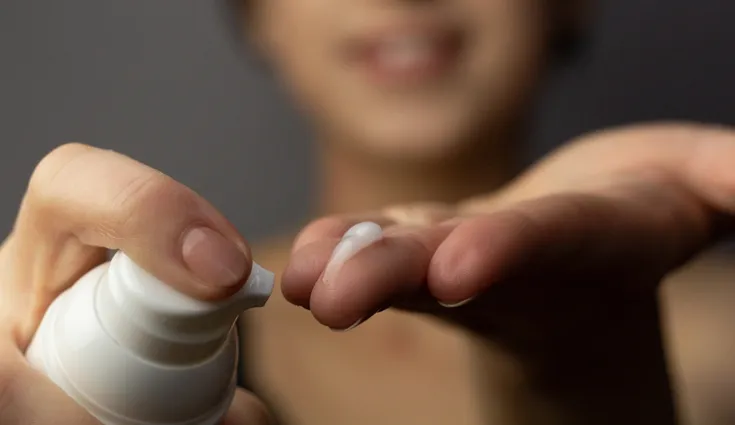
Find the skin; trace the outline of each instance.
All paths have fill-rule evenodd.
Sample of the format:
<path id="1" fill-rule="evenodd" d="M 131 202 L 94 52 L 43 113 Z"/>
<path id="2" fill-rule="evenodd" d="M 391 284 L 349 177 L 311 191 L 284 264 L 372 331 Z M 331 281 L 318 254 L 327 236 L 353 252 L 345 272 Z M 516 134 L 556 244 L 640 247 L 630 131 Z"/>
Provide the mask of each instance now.
<path id="1" fill-rule="evenodd" d="M 321 185 L 320 214 L 333 214 L 306 227 L 295 240 L 269 250 L 255 249 L 260 263 L 281 272 L 281 295 L 251 319 L 246 347 L 256 347 L 254 363 L 264 393 L 279 394 L 275 405 L 288 422 L 308 424 L 440 423 L 569 424 L 674 424 L 673 401 L 663 352 L 656 296 L 659 281 L 725 233 L 718 225 L 733 213 L 735 134 L 731 130 L 679 125 L 639 127 L 591 135 L 573 143 L 513 181 L 513 149 L 522 116 L 547 56 L 551 29 L 557 25 L 542 0 L 463 0 L 428 2 L 341 2 L 325 0 L 254 1 L 248 15 L 248 35 L 314 123 L 320 139 Z M 200 299 L 222 299 L 237 289 L 250 266 L 250 247 L 227 220 L 200 196 L 159 172 L 122 155 L 82 145 L 64 145 L 43 159 L 33 174 L 13 231 L 0 250 L 0 422 L 4 424 L 49 423 L 94 423 L 83 411 L 23 361 L 22 354 L 48 303 L 87 270 L 104 260 L 105 248 L 122 249 L 155 276 Z M 332 54 L 354 29 L 417 17 L 455 17 L 476 42 L 459 63 L 460 73 L 407 90 L 387 91 L 357 78 Z M 320 277 L 334 247 L 350 225 L 368 218 L 385 226 L 385 237 L 348 260 L 328 282 Z M 268 420 L 261 403 L 240 392 L 228 418 L 234 424 L 263 424 Z M 190 229 L 204 227 L 229 244 L 227 250 L 197 249 L 183 243 Z M 692 386 L 684 407 L 712 397 Z M 702 334 L 702 323 L 692 327 L 675 341 Z M 331 332 L 367 318 L 359 327 L 342 334 Z M 683 354 L 685 375 L 696 377 L 701 369 L 691 368 Z M 709 417 L 693 415 L 696 425 L 715 424 Z M 439 306 L 473 299 L 454 309 Z M 396 308 L 375 314 L 388 303 Z M 698 365 L 712 365 L 707 356 Z"/>
<path id="2" fill-rule="evenodd" d="M 542 424 L 627 424 L 728 423 L 721 409 L 702 411 L 715 405 L 695 397 L 684 404 L 677 420 L 666 366 L 656 300 L 660 281 L 719 239 L 732 224 L 733 203 L 731 193 L 735 178 L 728 155 L 735 152 L 735 142 L 730 131 L 684 126 L 653 126 L 618 130 L 581 139 L 545 161 L 500 192 L 457 205 L 457 218 L 426 223 L 398 222 L 378 213 L 371 218 L 388 226 L 381 241 L 359 252 L 342 266 L 338 276 L 325 280 L 321 274 L 340 235 L 361 218 L 333 217 L 317 221 L 300 234 L 283 280 L 283 292 L 290 301 L 310 309 L 317 320 L 329 327 L 342 328 L 371 315 L 388 301 L 401 308 L 432 315 L 463 326 L 483 337 L 496 353 L 489 379 L 499 391 L 487 399 L 500 423 Z M 695 337 L 693 329 L 678 329 L 678 338 Z M 684 364 L 687 379 L 702 372 Z M 469 299 L 473 300 L 456 308 L 444 308 L 438 303 L 453 304 Z M 605 155 L 611 148 L 620 153 L 614 157 Z M 691 395 L 702 388 L 685 388 Z M 591 158 L 612 158 L 593 163 Z"/>
<path id="3" fill-rule="evenodd" d="M 283 279 L 283 294 L 294 304 L 309 307 L 317 320 L 330 328 L 344 328 L 379 309 L 387 302 L 467 327 L 498 348 L 495 383 L 506 390 L 482 401 L 499 406 L 506 423 L 629 424 L 674 423 L 655 306 L 650 304 L 660 279 L 724 234 L 722 224 L 732 223 L 735 178 L 730 160 L 735 152 L 735 131 L 693 126 L 627 128 L 577 141 L 502 191 L 457 205 L 455 220 L 427 221 L 433 211 L 403 215 L 403 220 L 392 219 L 390 214 L 374 214 L 369 218 L 386 226 L 383 241 L 369 246 L 347 261 L 329 284 L 319 277 L 340 237 L 351 225 L 368 217 L 334 217 L 318 220 L 300 233 Z M 14 230 L 0 250 L 2 303 L 0 419 L 9 424 L 70 422 L 94 424 L 72 401 L 25 363 L 21 354 L 46 305 L 84 271 L 103 260 L 102 247 L 122 249 L 164 281 L 174 282 L 178 290 L 207 299 L 223 298 L 233 287 L 195 278 L 175 250 L 156 249 L 161 246 L 177 247 L 190 224 L 208 224 L 233 242 L 243 240 L 198 195 L 170 179 L 127 157 L 82 145 L 66 145 L 49 154 L 33 175 Z M 265 424 L 262 405 L 243 393 L 232 408 L 233 423 Z M 620 147 L 626 153 L 592 167 L 577 167 Z M 603 306 L 608 312 L 625 311 L 633 326 L 595 314 Z M 635 371 L 634 375 L 599 374 L 603 366 L 621 366 L 613 372 Z M 451 304 L 475 296 L 473 301 L 455 309 L 440 307 L 436 300 Z M 532 303 L 536 289 L 548 297 L 542 309 Z M 593 281 L 592 292 L 568 283 Z M 149 220 L 131 221 L 126 218 L 152 214 Z M 119 171 L 118 178 L 111 179 L 108 166 Z M 153 213 L 172 207 L 166 217 Z M 588 382 L 568 378 L 575 376 L 591 377 Z M 580 266 L 570 275 L 569 263 Z M 579 309 L 568 309 L 570 298 Z M 380 314 L 358 327 L 369 326 Z M 525 219 L 536 231 L 528 233 Z M 200 252 L 199 262 L 210 261 Z M 545 333 L 532 332 L 542 325 Z M 569 220 L 571 210 L 579 220 Z"/>
<path id="4" fill-rule="evenodd" d="M 526 0 L 515 2 L 504 0 L 461 0 L 411 3 L 396 1 L 387 8 L 372 0 L 346 4 L 332 0 L 290 2 L 280 0 L 272 2 L 254 1 L 246 13 L 262 52 L 274 70 L 289 87 L 294 98 L 316 125 L 321 137 L 341 150 L 370 155 L 384 161 L 423 162 L 433 165 L 439 160 L 456 157 L 466 160 L 465 155 L 488 144 L 476 140 L 479 131 L 503 138 L 529 100 L 545 61 L 545 46 L 550 24 L 546 11 L 551 2 L 540 0 Z M 403 31 L 415 22 L 445 25 L 462 32 L 463 41 L 462 57 L 448 75 L 411 86 L 407 83 L 370 83 L 352 61 L 351 50 L 367 39 L 394 30 Z"/>
<path id="5" fill-rule="evenodd" d="M 240 279 L 217 281 L 201 279 L 189 264 L 211 261 L 204 252 L 195 250 L 186 252 L 181 245 L 182 235 L 195 224 L 208 227 L 229 241 L 232 250 L 239 250 L 243 273 L 251 267 L 249 249 L 232 225 L 207 202 L 187 188 L 153 169 L 120 154 L 79 144 L 60 146 L 41 161 L 33 174 L 12 232 L 0 247 L 0 265 L 3 282 L 0 289 L 0 422 L 8 425 L 67 423 L 90 425 L 99 424 L 47 378 L 30 367 L 22 355 L 50 302 L 93 267 L 105 261 L 108 248 L 128 251 L 136 261 L 166 282 L 172 282 L 178 290 L 203 300 L 223 299 L 243 285 Z M 224 423 L 231 425 L 265 425 L 269 417 L 262 403 L 250 394 L 239 390 Z M 161 220 L 156 216 L 164 211 L 169 220 Z"/>
<path id="6" fill-rule="evenodd" d="M 557 30 L 575 30 L 587 3 L 522 0 L 405 2 L 251 1 L 245 13 L 247 36 L 314 125 L 319 140 L 320 180 L 319 215 L 361 215 L 370 210 L 399 221 L 446 219 L 456 213 L 457 203 L 468 197 L 484 198 L 509 182 L 515 174 L 515 150 L 526 109 L 553 53 L 549 49 Z M 391 310 L 378 314 L 358 328 L 337 337 L 313 324 L 305 311 L 295 311 L 277 296 L 268 309 L 248 315 L 250 374 L 288 423 L 469 423 L 486 423 L 496 411 L 503 423 L 525 420 L 537 425 L 556 416 L 543 407 L 554 403 L 535 401 L 534 391 L 518 384 L 527 369 L 517 353 L 485 335 L 468 334 L 462 327 Z M 713 387 L 702 383 L 702 370 L 727 371 L 727 362 L 717 361 L 710 353 L 722 351 L 722 334 L 702 331 L 727 320 L 726 312 L 711 318 L 711 308 L 726 290 L 705 270 L 722 269 L 722 261 L 716 258 L 695 264 L 697 272 L 666 277 L 674 283 L 663 287 L 667 328 L 659 329 L 655 299 L 640 314 L 648 332 L 626 340 L 625 333 L 636 329 L 620 329 L 615 341 L 622 347 L 650 342 L 643 365 L 648 363 L 650 386 L 629 383 L 619 385 L 638 388 L 653 407 L 648 415 L 663 424 L 672 418 L 660 338 L 665 333 L 680 395 L 680 415 L 694 423 L 717 423 L 726 402 L 712 402 Z M 343 46 L 379 27 L 424 18 L 444 19 L 459 26 L 472 41 L 455 71 L 437 83 L 407 87 L 387 87 L 367 81 L 339 55 Z M 635 160 L 615 147 L 611 152 L 578 154 L 563 167 L 552 168 L 558 179 L 533 179 L 537 195 L 575 178 L 575 173 L 584 174 L 584 163 L 605 169 L 603 159 Z M 289 261 L 291 237 L 257 251 L 278 271 Z M 691 300 L 692 287 L 704 276 L 719 289 Z M 427 201 L 440 202 L 442 207 L 384 210 L 387 206 Z M 633 402 L 607 394 L 621 413 Z M 635 368 L 633 358 L 610 372 L 619 375 Z M 543 418 L 523 418 L 521 412 L 540 411 Z M 609 382 L 615 376 L 596 376 L 598 382 Z M 620 139 L 634 138 L 635 132 L 623 132 Z M 372 370 L 380 370 L 392 380 L 376 375 Z M 635 145 L 628 143 L 625 148 L 637 153 Z M 567 341 L 570 351 L 580 345 Z M 588 383 L 577 385 L 586 389 L 597 384 Z"/>
<path id="7" fill-rule="evenodd" d="M 513 171 L 515 133 L 546 64 L 550 35 L 560 23 L 550 19 L 551 2 L 543 0 L 466 0 L 380 3 L 376 1 L 341 2 L 333 0 L 263 1 L 249 1 L 244 16 L 246 36 L 279 80 L 288 87 L 294 101 L 312 122 L 320 143 L 316 147 L 320 164 L 318 214 L 357 213 L 414 201 L 455 202 L 469 196 L 487 192 L 506 182 Z M 266 309 L 246 314 L 247 339 L 242 346 L 248 353 L 249 376 L 287 424 L 372 424 L 377 423 L 484 424 L 483 379 L 478 379 L 478 366 L 486 351 L 474 336 L 452 325 L 397 311 L 386 312 L 369 324 L 339 336 L 310 319 L 309 312 L 295 309 L 277 294 Z M 411 31 L 411 25 L 429 24 L 447 26 L 463 34 L 464 50 L 450 71 L 435 79 L 412 78 L 408 83 L 374 82 L 349 54 L 355 46 L 391 31 Z M 276 271 L 285 269 L 293 237 L 255 249 L 260 262 Z"/>

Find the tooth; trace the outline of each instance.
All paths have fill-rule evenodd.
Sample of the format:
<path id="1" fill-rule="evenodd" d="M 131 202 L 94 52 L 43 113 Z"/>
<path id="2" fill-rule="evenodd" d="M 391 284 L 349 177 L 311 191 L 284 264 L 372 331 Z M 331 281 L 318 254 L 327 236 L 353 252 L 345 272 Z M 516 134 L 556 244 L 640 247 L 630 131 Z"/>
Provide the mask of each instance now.
<path id="1" fill-rule="evenodd" d="M 418 66 L 430 60 L 433 53 L 433 46 L 430 40 L 420 37 L 405 37 L 396 39 L 384 44 L 379 51 L 379 59 L 387 66 L 399 68 L 405 68 L 413 66 Z"/>

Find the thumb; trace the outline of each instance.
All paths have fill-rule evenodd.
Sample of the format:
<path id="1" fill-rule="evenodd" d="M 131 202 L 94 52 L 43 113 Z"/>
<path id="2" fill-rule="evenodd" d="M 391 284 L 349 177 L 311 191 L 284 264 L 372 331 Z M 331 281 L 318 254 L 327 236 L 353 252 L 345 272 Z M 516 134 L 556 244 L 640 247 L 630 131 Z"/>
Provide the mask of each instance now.
<path id="1" fill-rule="evenodd" d="M 50 302 L 91 267 L 105 260 L 107 249 L 122 250 L 147 271 L 186 294 L 205 300 L 221 299 L 237 291 L 250 273 L 251 263 L 248 246 L 232 225 L 213 207 L 190 189 L 157 171 L 125 156 L 112 152 L 72 143 L 57 149 L 42 160 L 33 174 L 13 231 L 0 252 L 0 280 L 3 286 L 0 307 L 14 322 L 19 318 L 21 344 L 26 343 Z"/>

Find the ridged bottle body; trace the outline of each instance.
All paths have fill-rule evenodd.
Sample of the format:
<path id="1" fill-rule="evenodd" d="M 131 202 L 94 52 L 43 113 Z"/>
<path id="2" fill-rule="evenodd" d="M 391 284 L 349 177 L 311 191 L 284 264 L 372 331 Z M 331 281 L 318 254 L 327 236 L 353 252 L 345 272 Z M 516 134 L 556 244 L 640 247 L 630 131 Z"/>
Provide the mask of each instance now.
<path id="1" fill-rule="evenodd" d="M 106 285 L 114 286 L 110 278 L 110 262 L 94 269 L 52 303 L 30 345 L 26 355 L 30 363 L 45 374 L 77 402 L 105 425 L 217 425 L 228 409 L 235 391 L 238 356 L 237 335 L 233 325 L 229 327 L 214 350 L 205 356 L 193 357 L 181 356 L 181 344 L 171 344 L 179 353 L 163 353 L 167 346 L 161 337 L 137 339 L 137 346 L 127 346 L 116 335 L 130 335 L 129 325 L 108 320 L 124 321 L 126 316 L 119 314 L 101 320 L 100 309 L 105 308 L 103 294 L 108 293 Z M 135 310 L 137 304 L 127 302 L 125 314 L 131 317 L 147 317 L 142 310 L 139 315 Z M 125 263 L 112 261 L 114 267 L 135 267 Z M 127 334 L 116 332 L 117 328 L 128 330 Z M 147 345 L 148 340 L 156 342 Z M 169 309 L 170 314 L 178 313 Z"/>

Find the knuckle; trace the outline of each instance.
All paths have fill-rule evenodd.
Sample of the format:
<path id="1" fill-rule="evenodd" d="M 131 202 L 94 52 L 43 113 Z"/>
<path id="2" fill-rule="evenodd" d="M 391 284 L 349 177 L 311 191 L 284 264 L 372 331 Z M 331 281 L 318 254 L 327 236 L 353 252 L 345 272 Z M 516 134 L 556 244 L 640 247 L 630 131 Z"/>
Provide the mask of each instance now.
<path id="1" fill-rule="evenodd" d="M 64 170 L 69 169 L 74 162 L 80 158 L 95 150 L 93 147 L 79 143 L 67 143 L 55 148 L 45 156 L 41 160 L 36 166 L 31 176 L 27 190 L 27 194 L 37 202 L 42 202 L 54 198 L 54 189 L 57 185 L 58 177 L 63 174 Z"/>
<path id="2" fill-rule="evenodd" d="M 174 214 L 192 210 L 194 206 L 194 198 L 185 187 L 163 173 L 153 169 L 146 169 L 124 183 L 109 204 L 111 213 L 109 222 L 97 229 L 111 237 L 123 235 L 132 235 L 140 222 L 155 220 L 155 216 L 171 216 L 170 212 Z"/>
<path id="3" fill-rule="evenodd" d="M 340 235 L 350 228 L 351 222 L 342 217 L 331 216 L 318 219 L 314 221 L 305 228 L 305 233 L 315 235 Z"/>
<path id="4" fill-rule="evenodd" d="M 123 155 L 77 143 L 68 143 L 55 148 L 38 163 L 31 177 L 23 203 L 21 215 L 45 218 L 59 214 L 66 218 L 73 216 L 70 223 L 61 220 L 31 220 L 35 222 L 49 223 L 48 226 L 74 226 L 74 232 L 93 235 L 100 234 L 106 238 L 119 238 L 127 234 L 131 226 L 137 226 L 141 221 L 172 213 L 176 216 L 196 208 L 196 198 L 189 189 L 160 172 Z"/>
<path id="5" fill-rule="evenodd" d="M 111 204 L 114 209 L 124 214 L 137 210 L 142 206 L 163 198 L 170 199 L 172 193 L 178 192 L 178 184 L 162 173 L 152 169 L 145 169 L 125 182 L 112 200 Z"/>
<path id="6" fill-rule="evenodd" d="M 340 237 L 348 230 L 352 223 L 351 221 L 343 217 L 335 216 L 330 216 L 317 219 L 306 226 L 298 235 L 295 240 L 296 241 L 295 245 L 300 247 L 321 238 L 330 237 Z"/>

